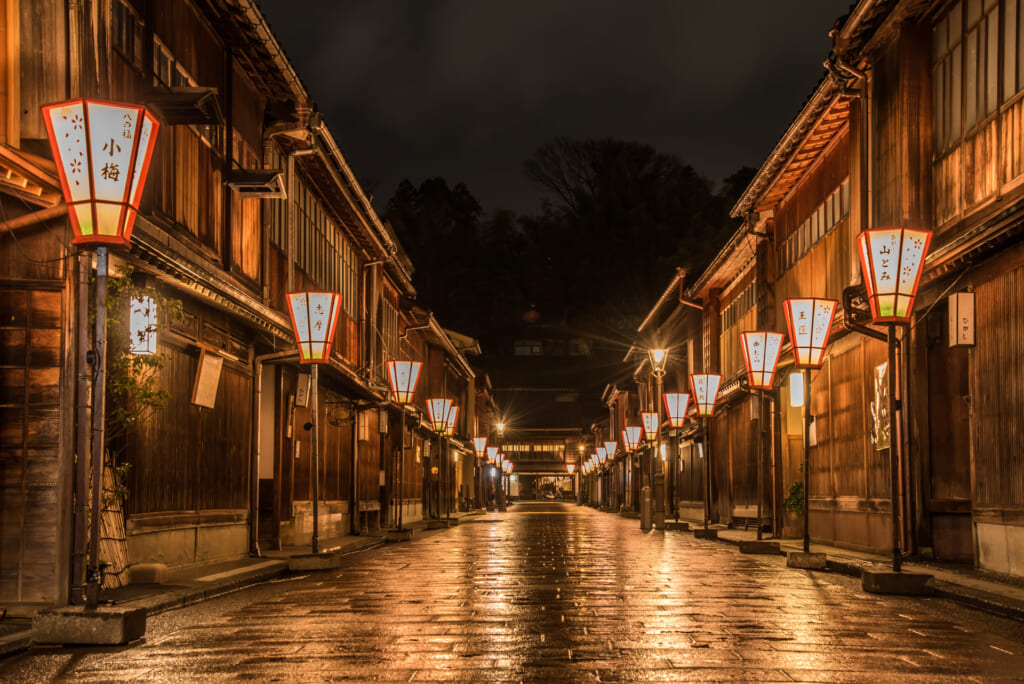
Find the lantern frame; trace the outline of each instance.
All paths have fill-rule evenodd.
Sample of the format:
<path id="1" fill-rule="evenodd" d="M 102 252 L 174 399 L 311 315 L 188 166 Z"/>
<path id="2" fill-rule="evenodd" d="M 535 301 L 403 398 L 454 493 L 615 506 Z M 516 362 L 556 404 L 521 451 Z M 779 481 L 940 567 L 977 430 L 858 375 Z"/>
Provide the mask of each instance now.
<path id="1" fill-rule="evenodd" d="M 690 398 L 690 394 L 686 393 L 664 393 L 663 398 L 666 409 L 667 424 L 669 428 L 674 429 L 684 428 Z"/>
<path id="2" fill-rule="evenodd" d="M 784 338 L 782 333 L 763 331 L 751 331 L 739 334 L 741 347 L 747 372 L 748 383 L 751 389 L 772 390 L 779 358 Z"/>
<path id="3" fill-rule="evenodd" d="M 604 446 L 607 456 L 608 460 L 614 460 L 614 457 L 617 451 L 617 442 L 613 441 L 605 441 Z"/>
<path id="4" fill-rule="evenodd" d="M 337 293 L 324 291 L 305 291 L 285 294 L 293 329 L 300 355 L 300 364 L 321 363 L 329 363 L 332 346 L 340 311 L 341 295 Z"/>
<path id="5" fill-rule="evenodd" d="M 607 461 L 607 450 L 603 447 L 597 447 L 596 452 L 598 459 L 599 464 L 602 465 Z"/>
<path id="6" fill-rule="evenodd" d="M 907 228 L 875 228 L 862 231 L 857 237 L 863 280 L 874 323 L 909 323 L 911 318 L 925 259 L 932 236 L 932 231 Z"/>
<path id="7" fill-rule="evenodd" d="M 448 398 L 427 398 L 426 403 L 428 417 L 428 421 L 432 430 L 440 434 L 444 433 L 448 424 L 448 415 L 452 407 L 453 400 Z"/>
<path id="8" fill-rule="evenodd" d="M 657 438 L 659 430 L 659 416 L 657 412 L 642 412 L 641 417 L 643 424 L 643 430 L 644 436 L 647 441 L 653 441 Z"/>
<path id="9" fill-rule="evenodd" d="M 499 451 L 499 447 L 493 446 L 488 446 L 486 448 L 487 460 L 489 464 L 495 464 L 497 460 L 497 456 Z"/>
<path id="10" fill-rule="evenodd" d="M 576 464 L 566 464 L 567 471 L 569 475 L 573 475 L 576 467 Z"/>
<path id="11" fill-rule="evenodd" d="M 721 374 L 692 374 L 689 378 L 691 393 L 697 415 L 701 417 L 713 417 L 721 381 Z"/>
<path id="12" fill-rule="evenodd" d="M 90 98 L 79 98 L 43 106 L 42 113 L 74 235 L 72 243 L 78 246 L 103 245 L 127 247 L 135 223 L 159 128 L 159 122 L 144 106 Z"/>
<path id="13" fill-rule="evenodd" d="M 643 428 L 640 426 L 628 426 L 622 431 L 624 444 L 628 450 L 632 451 L 638 448 L 643 434 Z"/>
<path id="14" fill-rule="evenodd" d="M 838 303 L 837 299 L 813 298 L 789 298 L 784 300 L 783 305 L 788 332 L 797 368 L 819 369 L 822 365 Z"/>
<path id="15" fill-rule="evenodd" d="M 453 437 L 460 406 L 452 405 L 449 410 L 444 431 L 442 433 L 444 436 Z"/>
<path id="16" fill-rule="evenodd" d="M 399 404 L 407 404 L 412 403 L 423 362 L 400 360 L 391 360 L 386 363 L 390 388 L 395 402 Z"/>
<path id="17" fill-rule="evenodd" d="M 476 437 L 473 439 L 474 447 L 477 457 L 478 458 L 484 458 L 486 455 L 487 441 L 487 437 L 486 436 L 482 437 Z"/>

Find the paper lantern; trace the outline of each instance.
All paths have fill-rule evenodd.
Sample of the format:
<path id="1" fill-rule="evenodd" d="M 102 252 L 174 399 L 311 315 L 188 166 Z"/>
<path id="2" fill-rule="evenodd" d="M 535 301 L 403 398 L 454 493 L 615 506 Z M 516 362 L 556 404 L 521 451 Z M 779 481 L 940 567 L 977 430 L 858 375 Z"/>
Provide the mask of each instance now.
<path id="1" fill-rule="evenodd" d="M 749 385 L 751 389 L 757 389 L 768 390 L 772 389 L 777 364 L 784 336 L 780 333 L 758 331 L 760 332 L 746 332 L 740 334 L 740 342 L 747 371 Z"/>
<path id="2" fill-rule="evenodd" d="M 721 375 L 713 374 L 694 374 L 689 377 L 695 408 L 698 416 L 709 417 L 713 415 L 721 379 Z"/>
<path id="3" fill-rule="evenodd" d="M 400 404 L 412 403 L 421 368 L 423 363 L 414 361 L 393 361 L 387 362 L 389 384 L 394 400 Z"/>
<path id="4" fill-rule="evenodd" d="M 684 426 L 690 395 L 685 393 L 666 393 L 663 395 L 666 408 L 666 414 L 668 426 L 674 429 L 678 429 Z"/>
<path id="5" fill-rule="evenodd" d="M 428 417 L 431 429 L 438 433 L 443 434 L 447 428 L 448 424 L 448 416 L 452 406 L 452 399 L 436 398 L 432 399 L 427 399 L 427 405 Z"/>
<path id="6" fill-rule="evenodd" d="M 862 231 L 857 238 L 861 261 L 862 273 L 874 323 L 909 323 L 925 257 L 932 235 L 931 231 L 902 228 L 880 228 Z"/>
<path id="7" fill-rule="evenodd" d="M 299 292 L 286 294 L 294 332 L 300 355 L 300 362 L 304 364 L 328 362 L 341 304 L 341 295 L 331 292 Z"/>
<path id="8" fill-rule="evenodd" d="M 784 301 L 783 305 L 788 331 L 794 354 L 796 367 L 816 369 L 821 367 L 830 332 L 838 302 L 832 299 L 810 298 L 791 298 Z"/>

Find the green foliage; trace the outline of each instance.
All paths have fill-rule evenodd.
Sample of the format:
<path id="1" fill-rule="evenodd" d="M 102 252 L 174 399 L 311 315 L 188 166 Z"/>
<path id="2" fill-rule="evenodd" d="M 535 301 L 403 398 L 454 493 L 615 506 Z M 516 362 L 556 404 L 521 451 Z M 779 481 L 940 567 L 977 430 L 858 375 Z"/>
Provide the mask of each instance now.
<path id="1" fill-rule="evenodd" d="M 788 495 L 783 501 L 783 507 L 787 512 L 799 514 L 803 514 L 804 498 L 804 488 L 802 480 L 798 480 L 791 485 Z M 800 471 L 802 473 L 803 467 L 801 464 Z"/>
<path id="2" fill-rule="evenodd" d="M 141 355 L 129 353 L 131 300 L 149 296 L 156 302 L 159 315 L 166 321 L 179 321 L 183 317 L 181 301 L 166 298 L 154 287 L 137 285 L 134 280 L 132 267 L 125 266 L 118 275 L 107 277 L 107 338 L 108 348 L 106 374 L 106 389 L 108 400 L 106 429 L 108 445 L 122 437 L 134 426 L 146 421 L 154 411 L 165 407 L 170 394 L 160 385 L 159 372 L 166 364 L 166 357 L 161 354 Z"/>
<path id="3" fill-rule="evenodd" d="M 122 504 L 127 500 L 129 491 L 125 483 L 128 471 L 132 468 L 132 464 L 126 462 L 111 466 L 113 485 L 104 490 L 103 504 L 105 508 L 111 508 Z"/>

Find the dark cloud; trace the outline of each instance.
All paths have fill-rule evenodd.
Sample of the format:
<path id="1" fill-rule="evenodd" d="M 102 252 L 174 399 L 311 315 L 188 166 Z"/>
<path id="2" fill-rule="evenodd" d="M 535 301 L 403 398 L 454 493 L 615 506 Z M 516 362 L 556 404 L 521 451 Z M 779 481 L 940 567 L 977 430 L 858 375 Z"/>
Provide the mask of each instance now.
<path id="1" fill-rule="evenodd" d="M 821 75 L 830 44 L 826 34 L 836 18 L 848 11 L 850 0 L 649 0 L 628 2 L 604 0 L 377 0 L 345 1 L 258 0 L 284 48 L 318 104 L 350 163 L 361 178 L 378 180 L 378 205 L 406 176 L 415 182 L 437 175 L 466 183 L 488 209 L 504 206 L 528 212 L 538 208 L 537 194 L 522 175 L 522 164 L 536 148 L 557 136 L 621 138 L 643 142 L 678 156 L 715 180 L 744 165 L 758 165 L 776 142 Z"/>

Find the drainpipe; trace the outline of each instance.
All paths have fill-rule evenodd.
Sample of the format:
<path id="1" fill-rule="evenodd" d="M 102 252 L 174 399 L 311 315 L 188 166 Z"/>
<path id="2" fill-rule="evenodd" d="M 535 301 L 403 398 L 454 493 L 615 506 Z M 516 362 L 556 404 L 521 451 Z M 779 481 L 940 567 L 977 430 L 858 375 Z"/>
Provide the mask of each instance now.
<path id="1" fill-rule="evenodd" d="M 257 356 L 254 359 L 254 376 L 252 412 L 253 418 L 250 436 L 250 555 L 260 557 L 261 553 L 258 543 L 259 537 L 258 523 L 259 519 L 259 455 L 262 430 L 261 410 L 262 398 L 262 376 L 264 363 L 274 363 L 292 360 L 298 356 L 298 351 L 281 351 Z"/>
<path id="2" fill-rule="evenodd" d="M 294 282 L 294 276 L 296 252 L 294 218 L 294 213 L 291 208 L 294 201 L 295 184 L 294 180 L 295 172 L 295 157 L 312 155 L 316 152 L 312 148 L 290 152 L 287 159 L 287 190 L 288 198 L 285 204 L 285 222 L 288 232 L 286 261 L 287 259 L 287 292 L 295 291 Z"/>
<path id="3" fill-rule="evenodd" d="M 361 532 L 359 489 L 359 462 L 358 458 L 359 422 L 359 407 L 353 404 L 352 448 L 351 465 L 351 493 L 350 534 L 358 536 Z"/>

